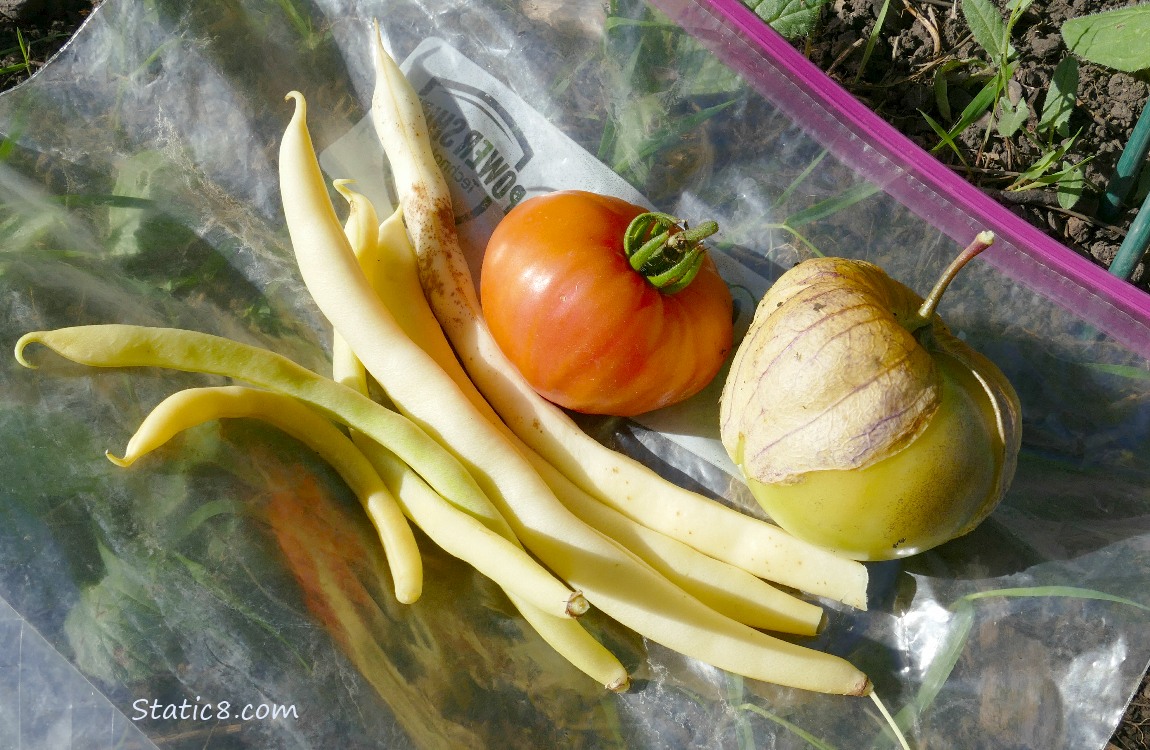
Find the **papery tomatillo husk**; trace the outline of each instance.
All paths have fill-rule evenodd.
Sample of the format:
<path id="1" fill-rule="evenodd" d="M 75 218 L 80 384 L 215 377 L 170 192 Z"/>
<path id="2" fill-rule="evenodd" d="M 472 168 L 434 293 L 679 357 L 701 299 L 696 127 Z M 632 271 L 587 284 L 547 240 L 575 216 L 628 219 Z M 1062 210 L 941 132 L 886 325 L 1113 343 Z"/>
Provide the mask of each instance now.
<path id="1" fill-rule="evenodd" d="M 754 495 L 776 522 L 795 535 L 859 560 L 889 559 L 922 551 L 971 531 L 1000 502 L 1013 476 L 1020 443 L 1020 405 L 1011 384 L 995 365 L 952 334 L 933 309 L 946 286 L 963 264 L 991 243 L 994 237 L 985 232 L 949 267 L 927 301 L 870 262 L 824 257 L 803 262 L 781 276 L 759 303 L 753 322 L 734 357 L 721 399 L 721 437 L 727 451 L 742 470 Z"/>

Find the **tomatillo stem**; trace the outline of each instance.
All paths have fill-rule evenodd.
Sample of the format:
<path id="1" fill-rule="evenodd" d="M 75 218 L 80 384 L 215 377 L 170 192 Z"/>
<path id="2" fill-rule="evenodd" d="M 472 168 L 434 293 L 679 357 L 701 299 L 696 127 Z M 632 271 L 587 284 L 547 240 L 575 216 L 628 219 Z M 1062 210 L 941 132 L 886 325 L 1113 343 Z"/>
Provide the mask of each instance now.
<path id="1" fill-rule="evenodd" d="M 951 263 L 944 271 L 918 310 L 917 315 L 923 325 L 930 321 L 944 292 L 960 270 L 973 258 L 991 245 L 995 239 L 994 233 L 990 231 L 982 231 L 976 237 Z"/>
<path id="2" fill-rule="evenodd" d="M 665 294 L 673 294 L 687 287 L 696 276 L 705 259 L 705 250 L 700 245 L 701 241 L 719 230 L 716 222 L 708 221 L 692 229 L 666 213 L 648 212 L 635 217 L 624 232 L 624 251 L 633 269 L 644 276 L 649 282 Z"/>

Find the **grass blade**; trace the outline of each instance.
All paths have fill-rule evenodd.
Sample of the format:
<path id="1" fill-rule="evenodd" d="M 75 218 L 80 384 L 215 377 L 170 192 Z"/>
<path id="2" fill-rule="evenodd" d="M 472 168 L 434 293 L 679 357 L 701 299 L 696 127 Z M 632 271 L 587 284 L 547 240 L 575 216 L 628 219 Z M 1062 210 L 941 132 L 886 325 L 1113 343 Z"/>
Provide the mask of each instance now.
<path id="1" fill-rule="evenodd" d="M 1078 587 L 1058 585 L 1045 586 L 1012 588 L 991 590 L 969 594 L 963 597 L 959 602 L 972 602 L 980 599 L 995 598 L 1056 597 L 1105 601 L 1130 606 L 1150 612 L 1150 606 L 1130 599 L 1095 590 Z"/>
<path id="2" fill-rule="evenodd" d="M 872 28 L 865 47 L 864 52 L 854 79 L 856 83 L 860 80 L 867 64 L 872 54 L 876 43 L 884 25 L 886 16 L 888 12 L 890 4 L 890 0 L 884 0 L 883 4 L 880 9 L 876 22 Z"/>
<path id="3" fill-rule="evenodd" d="M 801 184 L 825 158 L 829 152 L 824 148 L 804 169 L 784 190 L 777 199 L 776 204 L 780 206 L 785 205 L 795 191 Z"/>
<path id="4" fill-rule="evenodd" d="M 918 111 L 939 138 L 941 142 L 931 149 L 931 153 L 936 153 L 944 147 L 949 147 L 963 165 L 967 166 L 964 158 L 960 150 L 949 132 L 939 123 L 922 110 Z"/>
<path id="5" fill-rule="evenodd" d="M 1065 169 L 1055 174 L 1050 175 L 1046 174 L 1057 162 L 1065 156 L 1073 145 L 1075 139 L 1072 138 L 1058 147 L 1047 152 L 1030 167 L 1020 174 L 1007 189 L 1011 191 L 1018 191 L 1053 184 L 1063 178 L 1068 170 Z"/>
<path id="6" fill-rule="evenodd" d="M 1096 371 L 1111 375 L 1138 380 L 1142 380 L 1150 382 L 1150 371 L 1136 366 L 1101 363 L 1084 363 L 1085 366 Z"/>
<path id="7" fill-rule="evenodd" d="M 895 723 L 905 731 L 917 717 L 922 715 L 933 703 L 955 667 L 963 651 L 974 623 L 974 609 L 972 603 L 961 598 L 952 608 L 954 612 L 953 626 L 947 636 L 939 653 L 931 663 L 925 674 L 915 698 L 895 715 Z"/>
<path id="8" fill-rule="evenodd" d="M 737 707 L 738 710 L 751 711 L 775 723 L 796 735 L 818 750 L 836 750 L 836 748 L 816 737 L 800 727 L 756 705 L 749 703 L 745 703 Z"/>
<path id="9" fill-rule="evenodd" d="M 974 623 L 974 602 L 982 599 L 1007 598 L 1054 597 L 1104 601 L 1133 607 L 1150 612 L 1150 606 L 1131 599 L 1092 589 L 1060 585 L 1043 586 L 1004 588 L 971 593 L 956 600 L 950 607 L 954 614 L 953 625 L 944 642 L 943 647 L 927 669 L 915 698 L 895 715 L 895 723 L 905 730 L 933 704 L 958 662 Z"/>
<path id="10" fill-rule="evenodd" d="M 963 111 L 957 123 L 953 125 L 949 132 L 952 139 L 962 132 L 985 114 L 990 111 L 999 92 L 1001 82 L 997 76 L 985 85 Z"/>
<path id="11" fill-rule="evenodd" d="M 844 191 L 838 195 L 821 201 L 807 208 L 790 215 L 784 222 L 788 227 L 796 228 L 832 215 L 865 199 L 880 191 L 877 185 L 868 182 L 856 185 Z"/>

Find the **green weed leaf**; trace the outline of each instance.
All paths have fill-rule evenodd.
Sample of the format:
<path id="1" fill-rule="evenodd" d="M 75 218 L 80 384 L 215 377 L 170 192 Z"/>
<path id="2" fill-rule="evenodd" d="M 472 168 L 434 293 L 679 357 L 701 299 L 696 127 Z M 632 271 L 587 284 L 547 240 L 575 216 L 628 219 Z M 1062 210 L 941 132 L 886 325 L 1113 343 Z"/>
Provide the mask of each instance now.
<path id="1" fill-rule="evenodd" d="M 790 40 L 806 36 L 813 31 L 820 9 L 829 0 L 744 0 L 744 4 L 782 36 Z"/>
<path id="2" fill-rule="evenodd" d="M 693 71 L 682 92 L 684 97 L 711 96 L 739 91 L 743 84 L 741 78 L 708 50 L 700 48 L 696 49 L 685 49 L 681 52 L 679 70 Z"/>
<path id="3" fill-rule="evenodd" d="M 1125 72 L 1134 72 L 1150 68 L 1150 3 L 1133 6 L 1070 19 L 1061 26 L 1061 33 L 1066 46 L 1074 53 L 1091 62 Z"/>
<path id="4" fill-rule="evenodd" d="M 1011 103 L 1007 97 L 1000 98 L 999 113 L 996 126 L 999 134 L 1005 138 L 1010 138 L 1029 120 L 1030 110 L 1025 100 L 1020 100 L 1017 105 Z"/>
<path id="5" fill-rule="evenodd" d="M 1000 91 L 999 86 L 1000 81 L 996 78 L 987 83 L 975 96 L 963 111 L 958 120 L 949 131 L 951 138 L 956 137 L 984 115 L 991 110 Z"/>
<path id="6" fill-rule="evenodd" d="M 1073 164 L 1069 162 L 1063 162 L 1061 176 L 1057 183 L 1057 198 L 1060 206 L 1066 210 L 1072 209 L 1077 203 L 1085 190 L 1086 184 L 1084 172 L 1080 165 Z"/>
<path id="7" fill-rule="evenodd" d="M 963 0 L 961 7 L 964 18 L 976 42 L 984 49 L 996 65 L 1005 62 L 1009 52 L 1008 35 L 1005 21 L 1000 13 L 989 0 Z"/>
<path id="8" fill-rule="evenodd" d="M 1021 173 L 1007 189 L 1011 191 L 1018 191 L 1058 184 L 1064 176 L 1064 169 L 1050 174 L 1050 171 L 1059 161 L 1063 159 L 1072 147 L 1077 135 L 1073 138 L 1067 139 L 1064 143 L 1047 151 L 1026 170 Z"/>
<path id="9" fill-rule="evenodd" d="M 65 618 L 64 631 L 79 667 L 87 674 L 110 684 L 134 683 L 147 679 L 164 670 L 168 664 L 179 663 L 183 658 L 181 647 L 166 625 L 160 603 L 156 600 L 158 569 L 129 565 L 101 544 L 98 549 L 107 574 L 99 582 L 81 591 L 78 599 Z"/>
<path id="10" fill-rule="evenodd" d="M 1050 88 L 1047 92 L 1040 116 L 1038 128 L 1043 131 L 1048 130 L 1065 137 L 1069 134 L 1069 121 L 1075 103 L 1079 77 L 1079 68 L 1077 58 L 1067 57 L 1059 63 L 1054 72 Z"/>

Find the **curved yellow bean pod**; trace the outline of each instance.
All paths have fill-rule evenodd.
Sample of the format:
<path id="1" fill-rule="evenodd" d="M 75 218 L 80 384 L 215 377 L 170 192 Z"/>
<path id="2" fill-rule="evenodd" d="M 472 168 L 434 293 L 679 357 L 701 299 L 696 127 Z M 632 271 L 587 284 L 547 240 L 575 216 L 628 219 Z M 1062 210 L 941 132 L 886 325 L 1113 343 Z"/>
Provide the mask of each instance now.
<path id="1" fill-rule="evenodd" d="M 108 458 L 119 466 L 126 467 L 166 443 L 178 433 L 209 421 L 230 418 L 257 418 L 274 426 L 308 446 L 335 469 L 360 500 L 380 537 L 393 579 L 396 598 L 403 603 L 415 603 L 422 591 L 423 577 L 420 553 L 408 522 L 396 501 L 375 470 L 345 435 L 328 420 L 297 401 L 271 392 L 238 386 L 188 388 L 169 396 L 152 410 L 131 438 L 122 458 L 107 452 Z"/>
<path id="2" fill-rule="evenodd" d="M 333 185 L 349 204 L 349 214 L 344 225 L 344 231 L 357 258 L 367 263 L 378 254 L 378 215 L 374 206 L 366 197 L 350 188 L 351 180 L 333 180 Z M 368 396 L 367 375 L 366 370 L 354 355 L 344 338 L 337 332 L 333 332 L 332 352 L 333 366 L 333 379 Z"/>
<path id="3" fill-rule="evenodd" d="M 412 468 L 445 499 L 490 526 L 498 526 L 499 520 L 487 517 L 490 501 L 460 462 L 410 420 L 351 389 L 327 379 L 274 352 L 215 335 L 181 329 L 112 324 L 102 324 L 30 332 L 22 336 L 15 345 L 16 360 L 28 367 L 35 367 L 23 354 L 28 346 L 38 342 L 71 361 L 94 367 L 155 367 L 224 376 L 294 397 L 316 408 L 335 421 L 357 429 L 388 448 Z"/>
<path id="4" fill-rule="evenodd" d="M 505 587 L 521 593 L 517 595 L 558 620 L 586 610 L 585 600 L 575 595 L 517 546 L 509 544 L 475 519 L 447 503 L 391 454 L 387 472 L 377 472 L 375 463 L 325 417 L 295 399 L 274 392 L 239 386 L 188 388 L 167 398 L 150 413 L 130 440 L 123 458 L 107 454 L 113 462 L 126 467 L 172 438 L 175 434 L 205 422 L 228 418 L 254 418 L 273 425 L 312 449 L 334 468 L 360 499 L 380 535 L 396 582 L 397 598 L 406 604 L 416 600 L 422 576 L 418 560 L 418 550 L 404 514 L 424 530 L 432 541 Z"/>

